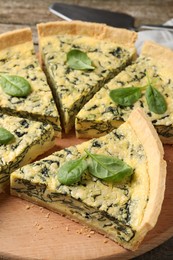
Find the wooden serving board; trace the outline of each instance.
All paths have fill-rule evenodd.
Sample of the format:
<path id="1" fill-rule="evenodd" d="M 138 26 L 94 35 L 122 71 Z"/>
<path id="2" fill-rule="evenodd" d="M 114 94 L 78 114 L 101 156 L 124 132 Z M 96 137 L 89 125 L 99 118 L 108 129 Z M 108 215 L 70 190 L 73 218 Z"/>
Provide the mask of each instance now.
<path id="1" fill-rule="evenodd" d="M 131 252 L 119 246 L 112 241 L 97 233 L 95 233 L 81 225 L 76 223 L 48 210 L 15 197 L 5 194 L 0 194 L 0 259 L 23 259 L 70 260 L 97 259 L 128 259 L 142 254 L 152 249 L 162 243 L 173 235 L 173 151 L 173 146 L 166 145 L 164 148 L 165 150 L 165 158 L 168 164 L 168 168 L 166 190 L 165 197 L 161 213 L 159 219 L 155 228 L 149 232 L 139 249 L 135 252 Z M 82 142 L 84 140 L 77 140 L 72 136 L 69 137 L 71 138 L 58 140 L 57 145 L 52 151 L 57 150 Z"/>

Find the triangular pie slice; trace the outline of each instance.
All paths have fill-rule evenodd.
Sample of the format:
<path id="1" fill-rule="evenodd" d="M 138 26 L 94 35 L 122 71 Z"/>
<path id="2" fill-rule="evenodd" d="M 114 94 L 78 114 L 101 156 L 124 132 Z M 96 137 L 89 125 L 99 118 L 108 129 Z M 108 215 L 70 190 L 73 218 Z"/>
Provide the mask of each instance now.
<path id="1" fill-rule="evenodd" d="M 39 24 L 38 26 L 39 42 L 41 60 L 54 94 L 54 98 L 58 106 L 63 126 L 67 134 L 74 124 L 75 116 L 85 103 L 102 87 L 103 83 L 107 81 L 114 76 L 128 64 L 129 64 L 136 55 L 134 45 L 137 35 L 136 33 L 125 29 L 117 29 L 101 24 L 74 21 L 72 22 L 54 22 Z M 93 70 L 78 70 L 70 67 L 67 62 L 67 54 L 74 49 L 80 50 L 86 54 L 92 62 Z"/>
<path id="2" fill-rule="evenodd" d="M 163 158 L 163 148 L 159 138 L 154 128 L 143 112 L 139 110 L 134 110 L 128 120 L 117 129 L 106 135 L 97 139 L 93 139 L 78 145 L 56 152 L 48 157 L 24 167 L 12 173 L 11 178 L 11 194 L 30 201 L 54 211 L 67 215 L 71 220 L 76 220 L 89 226 L 95 230 L 105 235 L 118 243 L 122 246 L 131 250 L 135 250 L 141 242 L 148 231 L 153 228 L 157 221 L 161 208 L 164 195 L 166 172 L 166 164 Z M 63 165 L 65 161 L 71 161 L 86 155 L 84 148 L 94 154 L 116 157 L 128 164 L 133 170 L 133 176 L 119 182 L 103 181 L 96 177 L 94 177 L 87 171 L 82 177 L 81 181 L 73 185 L 66 185 L 62 184 L 58 181 L 59 167 Z"/>
<path id="3" fill-rule="evenodd" d="M 20 167 L 24 165 L 33 161 L 37 156 L 42 154 L 54 146 L 54 141 L 53 137 L 54 135 L 54 131 L 52 126 L 46 123 L 39 122 L 33 121 L 23 118 L 16 117 L 10 116 L 0 113 L 0 174 L 0 192 L 5 191 L 7 185 L 9 185 L 10 173 Z M 8 139 L 7 138 L 6 130 L 8 130 L 8 134 L 13 135 L 12 140 Z M 3 140 L 9 140 L 9 142 Z M 3 132 L 5 128 L 5 133 Z"/>
<path id="4" fill-rule="evenodd" d="M 113 129 L 119 126 L 122 122 L 127 120 L 132 110 L 137 107 L 141 107 L 147 114 L 160 135 L 161 139 L 164 143 L 173 143 L 173 105 L 172 107 L 173 99 L 173 75 L 172 71 L 173 61 L 173 51 L 165 47 L 159 45 L 153 42 L 146 42 L 143 47 L 140 57 L 124 70 L 115 77 L 98 92 L 95 95 L 81 110 L 76 117 L 76 133 L 79 138 L 97 137 L 109 132 Z M 145 97 L 145 91 L 142 92 L 142 97 L 132 105 L 124 107 L 113 102 L 109 95 L 111 90 L 119 88 L 134 87 L 142 87 L 147 86 L 149 81 L 163 96 L 167 105 L 167 110 L 162 114 L 157 114 L 151 111 L 150 110 Z M 159 100 L 157 96 L 156 101 Z"/>
<path id="5" fill-rule="evenodd" d="M 26 28 L 5 33 L 0 35 L 0 74 L 11 75 L 16 75 L 22 77 L 30 83 L 31 87 L 31 92 L 28 96 L 24 97 L 15 97 L 5 93 L 2 87 L 0 81 L 0 109 L 4 112 L 13 115 L 21 117 L 25 117 L 36 120 L 47 122 L 52 124 L 56 132 L 57 136 L 61 136 L 61 130 L 59 117 L 57 109 L 55 104 L 53 98 L 51 91 L 47 83 L 47 79 L 40 66 L 37 58 L 35 54 L 32 39 L 32 34 L 30 28 Z"/>

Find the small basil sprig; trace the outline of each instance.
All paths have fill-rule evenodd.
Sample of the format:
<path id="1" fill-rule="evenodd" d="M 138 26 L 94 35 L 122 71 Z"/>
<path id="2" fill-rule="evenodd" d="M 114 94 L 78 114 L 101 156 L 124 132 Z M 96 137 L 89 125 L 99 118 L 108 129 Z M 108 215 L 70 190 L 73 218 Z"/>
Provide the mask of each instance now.
<path id="1" fill-rule="evenodd" d="M 10 142 L 14 139 L 14 135 L 11 133 L 6 129 L 2 127 L 0 127 L 0 145 L 4 144 L 8 144 Z"/>
<path id="2" fill-rule="evenodd" d="M 145 96 L 146 98 L 149 109 L 151 111 L 157 114 L 161 114 L 165 113 L 167 109 L 167 105 L 165 100 L 162 94 L 155 88 L 150 84 L 152 83 L 150 83 L 146 90 Z"/>
<path id="3" fill-rule="evenodd" d="M 60 183 L 66 185 L 72 185 L 80 181 L 82 176 L 86 170 L 92 175 L 96 177 L 105 181 L 110 181 L 119 182 L 126 178 L 127 177 L 133 174 L 133 170 L 131 167 L 121 160 L 115 157 L 107 156 L 105 155 L 93 154 L 86 150 L 85 151 L 87 155 L 89 155 L 78 159 L 65 162 L 59 169 L 59 171 L 57 177 Z"/>
<path id="4" fill-rule="evenodd" d="M 96 177 L 103 180 L 108 181 L 120 182 L 121 181 L 125 178 L 133 174 L 133 169 L 123 161 L 115 157 L 108 156 L 97 154 L 93 154 L 86 150 L 85 151 L 90 158 L 90 160 L 88 160 L 88 170 L 90 173 L 91 174 Z"/>
<path id="5" fill-rule="evenodd" d="M 0 85 L 6 94 L 11 95 L 9 96 L 20 97 L 24 97 L 28 96 L 31 92 L 31 87 L 28 81 L 24 78 L 20 76 L 15 75 L 1 74 L 0 75 Z"/>
<path id="6" fill-rule="evenodd" d="M 119 88 L 117 89 L 111 90 L 109 94 L 112 100 L 116 103 L 122 106 L 129 106 L 133 104 L 142 96 L 142 92 L 141 88 L 132 86 L 132 87 L 123 88 Z"/>
<path id="7" fill-rule="evenodd" d="M 94 66 L 92 66 L 92 62 L 85 52 L 83 52 L 77 49 L 74 49 L 70 50 L 67 54 L 67 63 L 70 68 L 77 70 L 93 70 L 94 68 Z"/>
<path id="8" fill-rule="evenodd" d="M 80 181 L 82 176 L 82 175 L 87 168 L 87 164 L 83 157 L 75 160 L 71 160 L 66 162 L 59 168 L 58 177 L 59 182 L 65 185 L 71 185 Z"/>
<path id="9" fill-rule="evenodd" d="M 150 81 L 148 76 L 147 75 L 148 83 L 146 86 L 140 87 L 133 87 L 135 86 L 124 88 L 118 88 L 110 91 L 109 95 L 112 100 L 116 103 L 122 106 L 128 106 L 132 105 L 141 98 L 142 94 L 142 91 L 146 90 L 145 95 L 150 112 L 151 111 L 157 114 L 161 114 L 165 113 L 167 109 L 167 105 L 164 97 L 152 84 Z"/>

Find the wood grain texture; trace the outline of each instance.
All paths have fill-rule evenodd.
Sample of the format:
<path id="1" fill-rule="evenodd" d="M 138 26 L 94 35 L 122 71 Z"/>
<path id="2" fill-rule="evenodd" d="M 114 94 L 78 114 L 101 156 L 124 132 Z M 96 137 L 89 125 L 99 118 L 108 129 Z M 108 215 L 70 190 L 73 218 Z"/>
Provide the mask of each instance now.
<path id="1" fill-rule="evenodd" d="M 65 3 L 74 4 L 96 8 L 102 8 L 108 10 L 124 12 L 130 14 L 136 18 L 136 26 L 137 26 L 143 23 L 150 23 L 157 24 L 165 22 L 169 19 L 173 18 L 173 0 L 142 0 L 80 0 L 56 0 L 56 2 L 61 2 Z M 32 27 L 33 33 L 33 38 L 35 43 L 37 44 L 37 38 L 36 29 L 35 25 L 40 22 L 45 22 L 50 21 L 61 20 L 49 12 L 48 7 L 53 1 L 49 0 L 0 0 L 0 33 L 1 33 L 28 26 Z M 158 259 L 167 260 L 173 260 L 173 237 L 166 242 L 162 245 L 154 249 L 147 253 L 136 258 L 136 260 L 154 260 L 152 259 L 160 260 Z M 2 249 L 1 245 L 3 239 L 1 236 L 1 231 L 4 226 L 5 230 L 8 226 L 7 222 L 2 221 L 2 211 L 0 211 L 0 259 L 9 259 L 9 253 L 7 257 L 1 255 Z M 9 233 L 9 242 L 13 243 L 13 241 L 10 237 L 12 236 L 15 242 L 17 235 Z M 27 241 L 29 249 L 29 243 L 34 244 L 35 238 L 31 235 L 31 242 Z M 1 210 L 4 205 L 4 203 L 8 200 L 2 201 L 2 196 L 0 200 Z M 104 251 L 105 247 L 104 243 L 101 243 L 101 250 Z M 12 209 L 14 210 L 13 214 L 15 215 L 17 208 Z M 11 255 L 11 259 L 15 259 L 15 255 Z M 45 236 L 40 236 L 40 239 L 43 240 Z M 10 213 L 6 212 L 6 218 Z M 45 231 L 40 230 L 41 235 Z M 61 246 L 65 247 L 65 246 L 61 241 Z M 96 245 L 91 243 L 90 243 L 91 247 Z M 169 156 L 172 156 L 172 149 Z M 44 242 L 44 248 L 46 243 L 46 239 Z M 69 237 L 73 239 L 73 235 Z M 170 207 L 170 212 L 173 208 Z M 89 252 L 92 249 L 88 248 Z M 172 197 L 168 199 L 171 201 Z M 6 223 L 7 227 L 3 225 Z M 19 201 L 16 202 L 20 205 Z M 90 238 L 86 238 L 90 241 Z M 35 256 L 37 258 L 37 252 Z M 26 208 L 24 206 L 23 210 Z M 21 246 L 19 244 L 19 249 Z M 96 258 L 97 256 L 93 257 Z"/>
<path id="2" fill-rule="evenodd" d="M 1 255 L 8 259 L 45 259 L 49 260 L 58 259 L 72 260 L 101 259 L 110 260 L 118 258 L 119 259 L 128 259 L 140 255 L 162 243 L 173 235 L 173 210 L 169 210 L 173 208 L 173 152 L 173 147 L 167 145 L 165 148 L 165 158 L 168 164 L 168 168 L 167 183 L 165 197 L 161 213 L 156 226 L 153 230 L 149 232 L 144 241 L 137 251 L 131 252 L 119 246 L 112 241 L 97 233 L 93 233 L 88 229 L 83 226 L 55 213 L 48 211 L 48 210 L 15 197 L 4 194 L 0 194 L 0 225 L 1 229 L 0 236 L 0 255 Z M 68 139 L 64 139 L 58 140 L 55 150 L 79 143 L 84 140 L 78 140 L 72 137 L 68 137 Z"/>
<path id="3" fill-rule="evenodd" d="M 169 19 L 173 17 L 173 7 L 172 0 L 167 0 L 163 1 L 159 0 L 147 0 L 143 1 L 135 0 L 89 0 L 65 0 L 61 1 L 57 0 L 56 2 L 60 2 L 72 4 L 77 4 L 83 6 L 89 6 L 95 8 L 103 8 L 108 10 L 124 12 L 130 14 L 136 18 L 136 24 L 138 25 L 142 23 L 162 23 Z M 49 0 L 21 0 L 5 0 L 7 1 L 0 0 L 0 23 L 14 24 L 26 24 L 33 25 L 39 22 L 47 21 L 52 20 L 57 20 L 56 16 L 55 16 L 49 12 L 48 7 L 53 1 Z"/>

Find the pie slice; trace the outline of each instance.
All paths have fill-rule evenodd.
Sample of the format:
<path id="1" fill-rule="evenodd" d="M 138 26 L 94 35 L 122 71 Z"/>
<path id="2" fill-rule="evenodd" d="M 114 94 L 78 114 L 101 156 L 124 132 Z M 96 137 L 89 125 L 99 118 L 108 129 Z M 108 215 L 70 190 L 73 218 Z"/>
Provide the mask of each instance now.
<path id="1" fill-rule="evenodd" d="M 0 174 L 0 192 L 4 191 L 7 185 L 9 185 L 10 173 L 20 167 L 34 160 L 37 156 L 42 154 L 54 146 L 54 142 L 53 138 L 54 134 L 54 131 L 52 126 L 46 123 L 38 122 L 22 118 L 10 116 L 0 113 Z M 4 134 L 4 129 L 9 131 L 9 133 L 13 135 L 12 140 L 6 138 L 6 131 Z M 4 143 L 4 138 L 10 142 Z M 3 133 L 1 132 L 3 127 Z"/>
<path id="2" fill-rule="evenodd" d="M 90 23 L 77 21 L 71 22 L 52 22 L 38 25 L 39 42 L 41 58 L 45 72 L 47 76 L 53 92 L 55 101 L 58 107 L 65 132 L 68 133 L 74 124 L 75 116 L 82 107 L 102 86 L 106 82 L 126 66 L 136 55 L 134 44 L 137 34 L 134 32 L 123 29 L 117 29 L 101 24 Z M 67 59 L 68 53 L 74 50 L 76 50 L 84 53 L 90 60 L 93 69 L 77 69 L 67 63 Z M 85 60 L 79 60 L 80 64 L 84 62 L 85 64 Z M 73 51 L 73 58 L 76 59 L 76 57 Z M 75 60 L 74 65 L 78 62 Z"/>
<path id="3" fill-rule="evenodd" d="M 124 120 L 125 122 L 134 108 L 141 107 L 146 112 L 161 138 L 164 143 L 173 143 L 173 105 L 172 107 L 173 99 L 173 75 L 172 71 L 173 59 L 173 53 L 172 51 L 153 42 L 146 42 L 143 47 L 140 57 L 124 70 L 115 77 L 98 92 L 95 95 L 81 110 L 76 117 L 76 134 L 78 138 L 97 137 L 103 135 L 109 132 L 120 125 Z M 145 94 L 147 90 L 143 90 L 141 98 L 132 105 L 128 106 L 123 106 L 116 103 L 109 96 L 111 90 L 129 87 L 142 87 L 151 85 L 162 94 L 166 102 L 167 108 L 165 112 L 160 114 L 150 111 Z M 160 102 L 157 97 L 154 97 L 156 102 Z M 159 108 L 163 106 L 159 103 Z"/>
<path id="4" fill-rule="evenodd" d="M 131 250 L 135 250 L 141 242 L 148 231 L 153 228 L 157 221 L 161 208 L 164 195 L 166 172 L 166 164 L 163 158 L 163 148 L 156 132 L 150 121 L 146 117 L 143 112 L 137 109 L 133 111 L 128 120 L 117 129 L 106 135 L 97 139 L 93 139 L 76 146 L 72 146 L 63 150 L 56 152 L 48 157 L 23 167 L 12 173 L 11 178 L 11 194 L 30 201 L 59 213 L 67 215 L 70 219 L 75 220 L 90 226 L 93 229 L 107 236 L 118 243 L 122 246 Z M 58 181 L 59 167 L 68 161 L 69 163 L 86 155 L 85 149 L 92 154 L 103 155 L 108 156 L 112 158 L 117 157 L 121 160 L 129 165 L 133 170 L 133 175 L 124 179 L 119 182 L 105 181 L 91 175 L 88 169 L 77 184 L 65 185 Z"/>
<path id="5" fill-rule="evenodd" d="M 50 123 L 52 124 L 56 132 L 57 136 L 61 137 L 61 130 L 59 117 L 57 109 L 55 104 L 53 98 L 51 91 L 47 83 L 46 77 L 40 67 L 36 56 L 34 52 L 34 48 L 32 40 L 32 34 L 29 28 L 18 30 L 6 33 L 0 35 L 0 97 L 1 95 L 0 104 L 1 113 L 2 112 L 21 117 L 26 117 L 32 119 Z M 31 92 L 28 96 L 24 97 L 18 97 L 9 95 L 5 93 L 2 87 L 1 75 L 11 76 L 12 75 L 23 77 L 24 79 L 28 81 L 31 86 Z"/>

